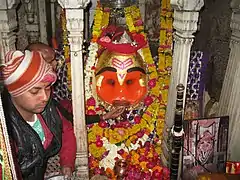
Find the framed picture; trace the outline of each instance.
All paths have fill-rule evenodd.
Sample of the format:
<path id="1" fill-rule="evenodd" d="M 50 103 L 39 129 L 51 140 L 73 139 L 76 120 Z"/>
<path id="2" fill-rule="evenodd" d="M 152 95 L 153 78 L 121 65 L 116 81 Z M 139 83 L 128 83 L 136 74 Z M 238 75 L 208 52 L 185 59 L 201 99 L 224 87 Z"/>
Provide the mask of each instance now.
<path id="1" fill-rule="evenodd" d="M 185 131 L 184 138 L 183 153 L 182 164 L 182 179 L 187 180 L 192 180 L 197 179 L 197 176 L 202 173 L 217 173 L 219 172 L 224 173 L 226 168 L 228 137 L 229 121 L 229 117 L 225 116 L 226 117 L 220 117 L 204 119 L 184 120 L 184 133 Z"/>

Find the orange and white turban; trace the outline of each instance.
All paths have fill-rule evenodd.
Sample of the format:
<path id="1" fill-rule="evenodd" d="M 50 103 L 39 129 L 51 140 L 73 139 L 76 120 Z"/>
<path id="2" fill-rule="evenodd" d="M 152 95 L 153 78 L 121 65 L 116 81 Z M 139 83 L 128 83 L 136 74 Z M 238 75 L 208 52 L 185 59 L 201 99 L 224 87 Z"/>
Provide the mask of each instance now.
<path id="1" fill-rule="evenodd" d="M 54 83 L 56 80 L 56 75 L 52 68 L 51 64 L 46 63 L 44 59 L 43 58 L 41 53 L 37 51 L 30 51 L 26 50 L 25 53 L 24 53 L 20 51 L 11 51 L 6 54 L 5 59 L 5 64 L 1 67 L 2 78 L 5 86 L 13 97 L 19 96 L 26 92 L 35 86 L 37 83 L 42 82 L 47 82 Z"/>

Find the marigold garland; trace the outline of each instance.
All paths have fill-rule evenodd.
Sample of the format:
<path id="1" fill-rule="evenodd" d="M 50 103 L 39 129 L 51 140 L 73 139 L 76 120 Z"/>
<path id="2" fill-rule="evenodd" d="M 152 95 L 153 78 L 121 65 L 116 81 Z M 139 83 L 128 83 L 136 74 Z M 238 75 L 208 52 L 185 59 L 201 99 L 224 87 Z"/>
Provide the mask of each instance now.
<path id="1" fill-rule="evenodd" d="M 152 99 L 153 99 L 153 103 L 148 106 L 142 117 L 142 119 L 144 119 L 152 124 L 156 124 L 156 132 L 158 136 L 158 145 L 160 145 L 162 137 L 162 134 L 164 126 L 164 116 L 162 112 L 165 107 L 165 104 L 161 104 L 162 98 L 161 93 L 162 95 L 162 90 L 161 85 L 159 80 L 159 76 L 154 62 L 150 51 L 149 46 L 148 46 L 144 48 L 143 47 L 142 51 L 144 59 L 146 62 L 148 66 L 149 82 L 149 86 L 150 88 L 148 97 Z M 147 37 L 143 31 L 143 25 L 139 8 L 136 6 L 131 6 L 126 8 L 126 12 L 125 14 L 128 21 L 126 22 L 131 32 L 131 29 L 133 34 L 134 32 L 144 34 L 145 38 Z M 134 28 L 131 24 L 135 24 Z"/>
<path id="2" fill-rule="evenodd" d="M 5 179 L 10 180 L 14 179 L 12 177 L 11 170 L 8 157 L 8 154 L 5 142 L 2 126 L 1 122 L 0 124 L 0 158 L 1 156 L 0 165 L 1 167 L 0 168 L 2 177 L 0 178 L 4 180 Z"/>
<path id="3" fill-rule="evenodd" d="M 66 14 L 65 9 L 62 9 L 61 15 L 60 19 L 61 17 L 62 34 L 62 40 L 64 56 L 66 62 L 67 68 L 67 82 L 68 88 L 71 92 L 72 88 L 71 71 L 71 67 L 70 52 L 70 47 L 68 39 L 68 34 L 67 25 Z"/>
<path id="4" fill-rule="evenodd" d="M 163 0 L 161 1 L 160 18 L 160 29 L 159 46 L 158 53 L 159 57 L 158 66 L 158 72 L 159 76 L 158 80 L 160 88 L 160 95 L 161 99 L 160 103 L 162 107 L 162 109 L 159 115 L 163 121 L 165 118 L 166 108 L 167 104 L 168 92 L 170 80 L 170 76 L 172 67 L 172 60 L 173 32 L 173 12 L 170 4 L 170 0 Z M 157 130 L 159 127 L 159 131 L 156 131 L 162 134 L 162 123 L 157 123 Z"/>

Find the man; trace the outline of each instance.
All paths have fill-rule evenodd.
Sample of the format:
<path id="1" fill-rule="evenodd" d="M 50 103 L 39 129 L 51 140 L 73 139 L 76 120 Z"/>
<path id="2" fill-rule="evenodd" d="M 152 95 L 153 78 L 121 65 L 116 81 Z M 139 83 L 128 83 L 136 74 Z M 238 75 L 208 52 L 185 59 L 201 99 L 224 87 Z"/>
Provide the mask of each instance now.
<path id="1" fill-rule="evenodd" d="M 64 68 L 62 69 L 58 69 L 58 59 L 56 60 L 55 52 L 54 49 L 47 45 L 43 43 L 39 42 L 40 43 L 33 43 L 28 45 L 25 49 L 29 50 L 33 50 L 41 52 L 46 62 L 51 64 L 56 72 L 57 72 L 58 80 L 54 86 L 53 93 L 55 101 L 56 99 L 55 103 L 65 117 L 66 118 L 70 121 L 72 121 L 72 104 L 70 100 L 68 99 L 66 94 L 68 94 L 66 86 L 66 82 L 63 82 L 64 78 Z M 101 116 L 97 115 L 92 115 L 90 116 L 86 115 L 86 124 L 90 124 L 98 122 L 101 120 L 105 120 L 117 118 L 118 117 L 124 112 L 125 108 L 123 107 L 118 107 Z M 63 97 L 59 97 L 58 93 L 59 91 L 63 91 L 62 92 Z"/>
<path id="2" fill-rule="evenodd" d="M 52 99 L 50 98 L 51 92 L 51 87 L 56 80 L 56 75 L 50 64 L 46 63 L 39 51 L 26 51 L 23 54 L 20 50 L 7 53 L 4 66 L 1 66 L 2 77 L 6 90 L 2 95 L 3 101 L 3 106 L 8 128 L 9 134 L 13 141 L 13 149 L 15 150 L 17 157 L 17 161 L 21 171 L 22 178 L 25 180 L 36 180 L 44 179 L 44 175 L 48 159 L 58 153 L 60 154 L 60 162 L 62 169 L 62 173 L 65 175 L 70 176 L 74 168 L 76 153 L 76 140 L 71 123 L 65 119 L 63 117 L 53 103 Z"/>

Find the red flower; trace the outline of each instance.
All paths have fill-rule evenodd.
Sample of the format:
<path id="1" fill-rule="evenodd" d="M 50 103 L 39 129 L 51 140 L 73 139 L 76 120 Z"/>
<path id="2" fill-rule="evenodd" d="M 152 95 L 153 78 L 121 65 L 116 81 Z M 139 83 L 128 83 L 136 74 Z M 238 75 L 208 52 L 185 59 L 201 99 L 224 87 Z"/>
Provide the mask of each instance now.
<path id="1" fill-rule="evenodd" d="M 96 143 L 97 148 L 98 147 L 102 147 L 103 145 L 103 141 L 101 140 L 97 140 Z"/>
<path id="2" fill-rule="evenodd" d="M 167 167 L 163 167 L 163 173 L 164 179 L 168 179 L 170 175 L 170 171 Z"/>
<path id="3" fill-rule="evenodd" d="M 169 86 L 167 85 L 165 85 L 163 89 L 169 89 Z"/>
<path id="4" fill-rule="evenodd" d="M 93 110 L 88 110 L 87 113 L 89 115 L 96 115 L 96 112 Z"/>
<path id="5" fill-rule="evenodd" d="M 146 166 L 148 169 L 152 169 L 155 165 L 155 162 L 151 161 L 152 162 L 148 162 L 146 165 Z"/>
<path id="6" fill-rule="evenodd" d="M 158 171 L 160 170 L 157 170 L 153 171 L 153 177 L 158 179 L 162 179 L 162 172 Z"/>
<path id="7" fill-rule="evenodd" d="M 106 121 L 101 121 L 97 124 L 102 128 L 108 127 L 107 126 L 107 125 Z"/>
<path id="8" fill-rule="evenodd" d="M 103 109 L 100 107 L 96 107 L 96 111 L 101 111 Z"/>
<path id="9" fill-rule="evenodd" d="M 139 138 L 143 137 L 144 133 L 144 131 L 140 131 L 138 132 L 137 133 L 137 137 Z"/>
<path id="10" fill-rule="evenodd" d="M 157 82 L 156 78 L 149 80 L 148 85 L 151 89 L 152 88 L 156 86 L 156 80 Z"/>
<path id="11" fill-rule="evenodd" d="M 151 96 L 147 96 L 144 100 L 144 104 L 147 106 L 151 105 L 153 101 L 153 98 Z"/>
<path id="12" fill-rule="evenodd" d="M 134 118 L 134 122 L 137 124 L 139 124 L 141 121 L 141 117 L 139 116 L 135 116 Z"/>
<path id="13" fill-rule="evenodd" d="M 90 106 L 95 106 L 96 104 L 96 102 L 94 98 L 92 97 L 87 100 L 87 105 Z"/>
<path id="14" fill-rule="evenodd" d="M 118 150 L 117 153 L 121 155 L 125 154 L 124 153 L 124 150 L 122 149 L 120 150 Z"/>

